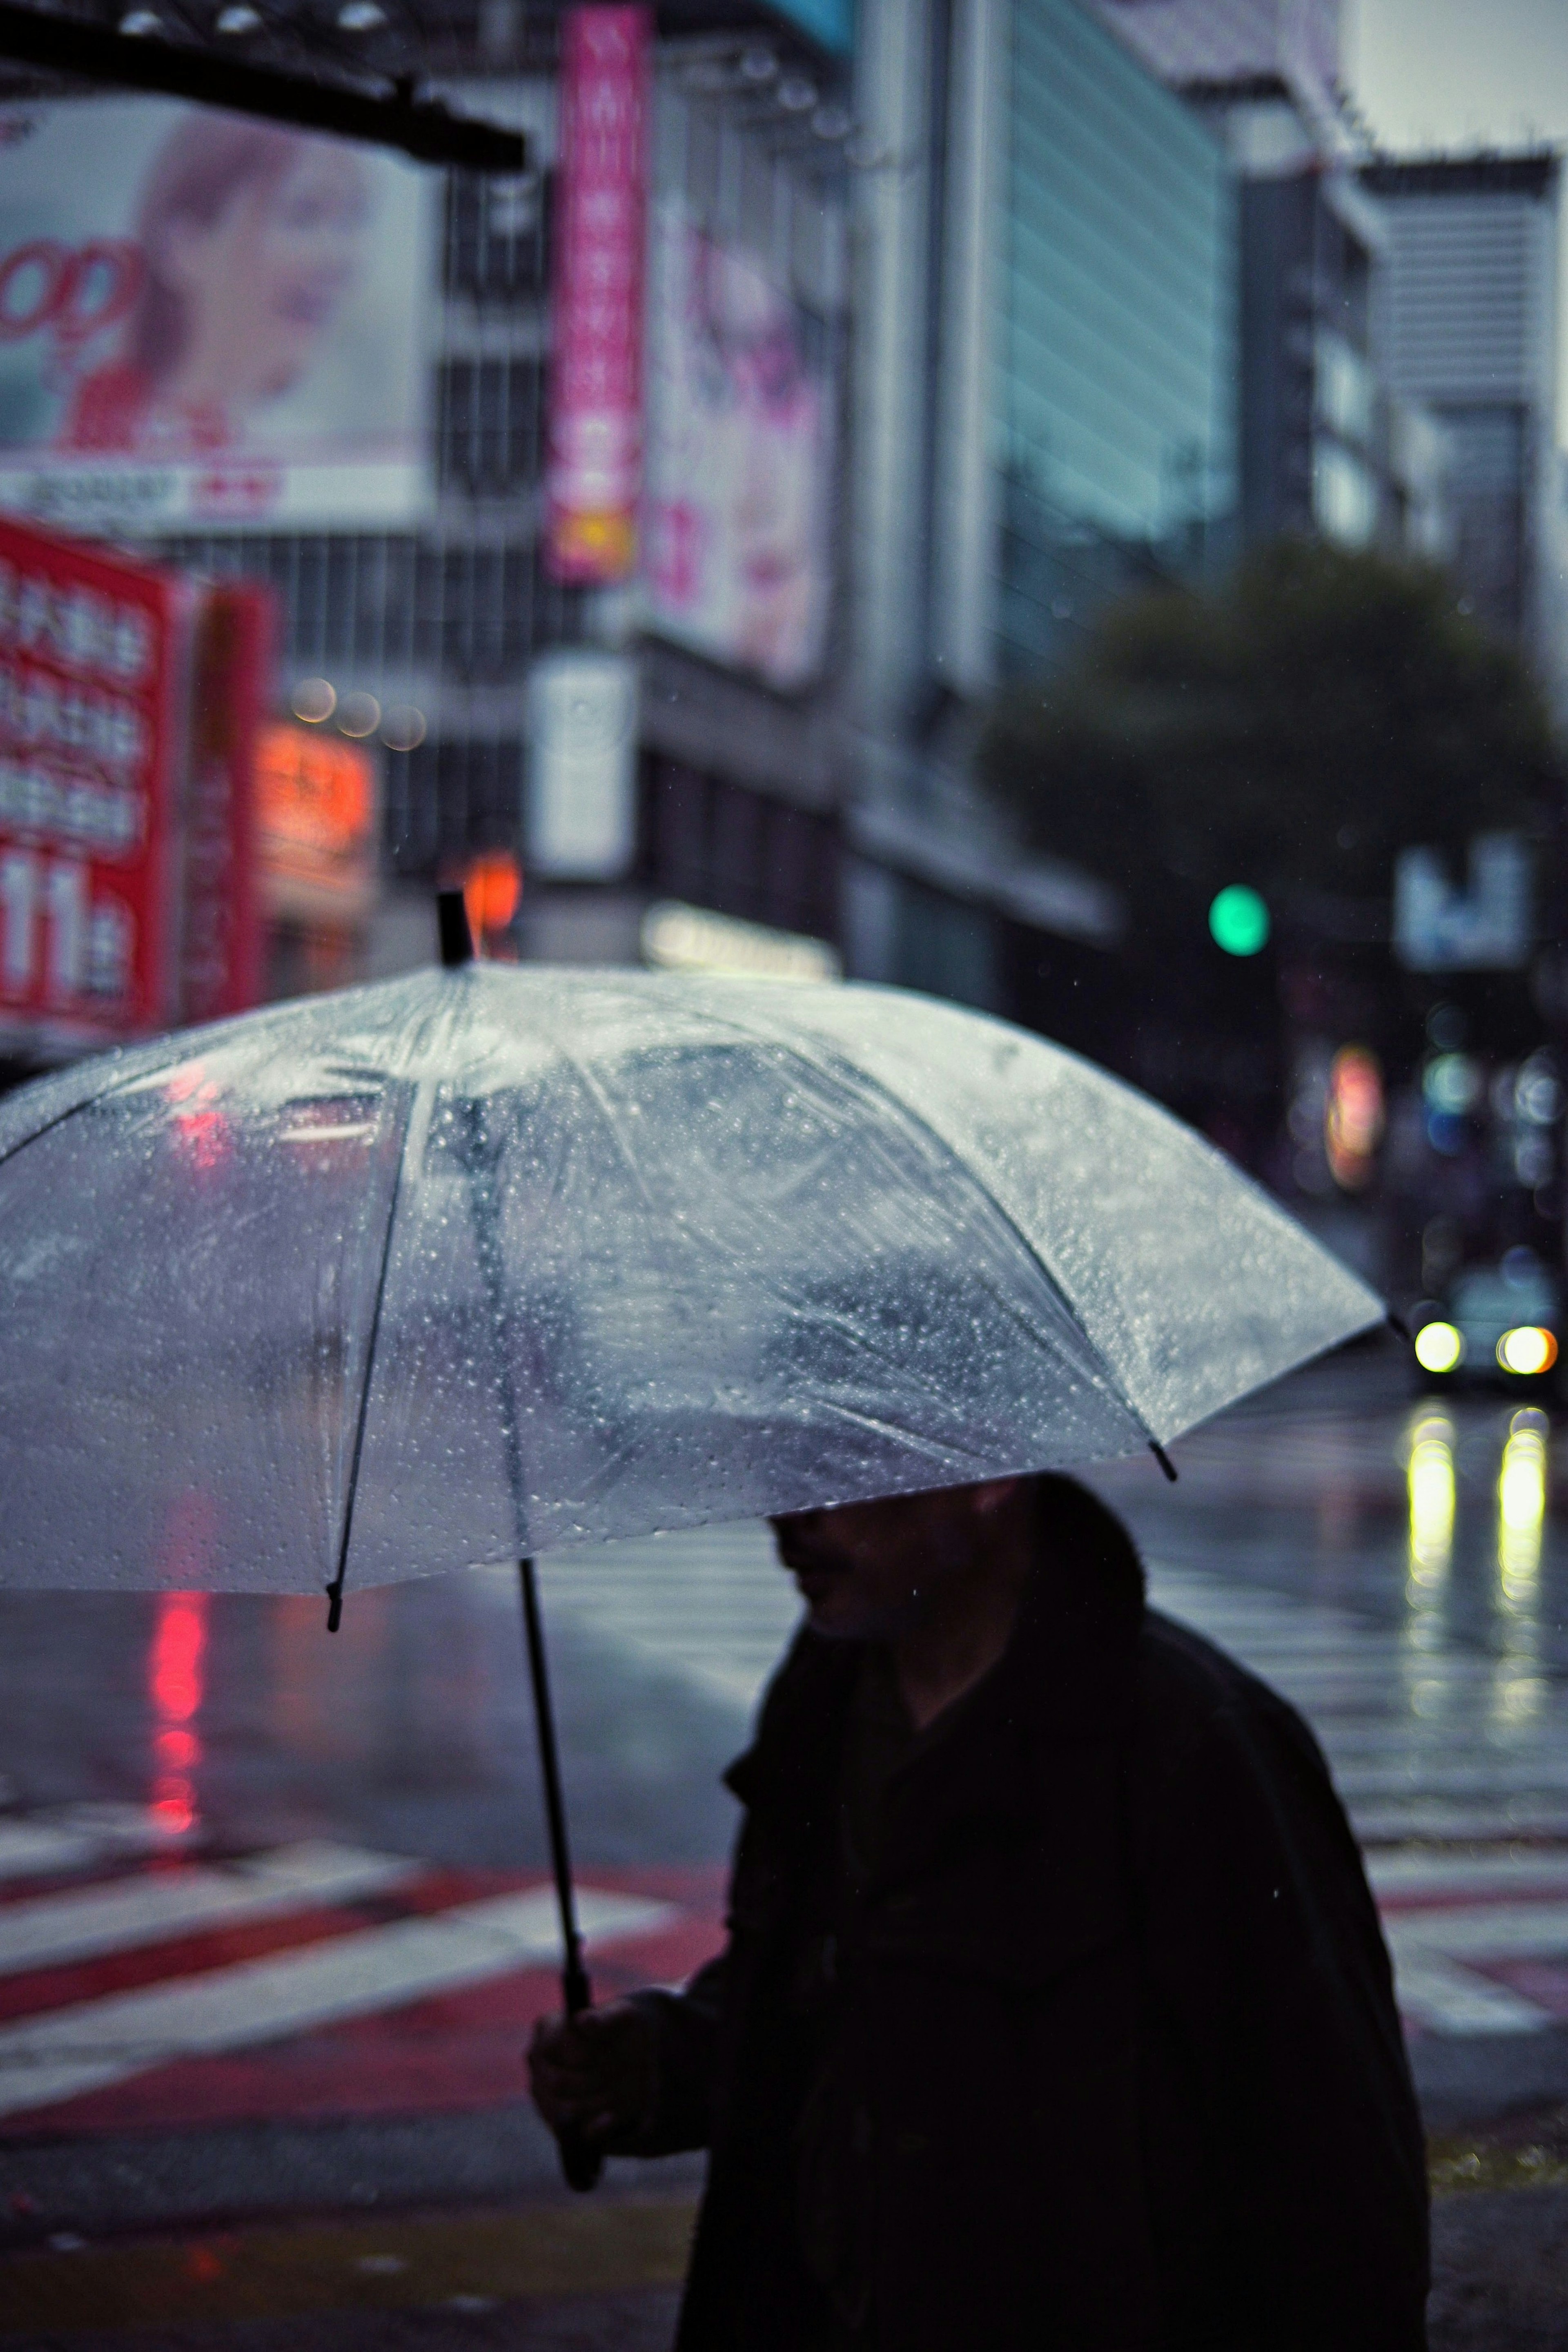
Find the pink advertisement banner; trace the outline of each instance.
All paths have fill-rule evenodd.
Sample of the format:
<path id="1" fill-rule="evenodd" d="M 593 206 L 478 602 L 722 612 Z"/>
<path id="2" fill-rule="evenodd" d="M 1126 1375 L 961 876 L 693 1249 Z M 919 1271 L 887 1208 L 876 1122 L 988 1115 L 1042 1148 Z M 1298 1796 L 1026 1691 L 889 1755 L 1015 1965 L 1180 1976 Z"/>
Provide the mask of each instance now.
<path id="1" fill-rule="evenodd" d="M 578 6 L 563 16 L 549 478 L 549 553 L 551 572 L 561 581 L 589 584 L 623 581 L 634 570 L 642 466 L 642 329 L 652 12 L 643 6 Z"/>

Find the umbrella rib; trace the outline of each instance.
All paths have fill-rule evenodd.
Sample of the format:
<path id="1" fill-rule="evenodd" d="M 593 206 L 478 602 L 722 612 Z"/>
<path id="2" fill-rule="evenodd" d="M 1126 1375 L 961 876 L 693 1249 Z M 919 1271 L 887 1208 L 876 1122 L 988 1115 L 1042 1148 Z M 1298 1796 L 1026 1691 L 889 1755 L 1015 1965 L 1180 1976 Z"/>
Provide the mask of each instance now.
<path id="1" fill-rule="evenodd" d="M 113 1049 L 105 1058 L 117 1058 L 122 1053 L 135 1055 L 136 1066 L 111 1078 L 103 1087 L 76 1101 L 0 1153 L 0 1169 L 5 1166 L 30 1144 L 37 1141 L 81 1112 L 97 1107 L 120 1092 L 138 1085 L 158 1070 L 160 1055 L 167 1053 L 171 1041 L 166 1038 L 135 1046 Z M 200 1031 L 184 1033 L 185 1045 L 197 1035 L 206 1040 L 205 1050 L 256 1016 L 248 1012 L 204 1025 Z M 171 1055 L 165 1066 L 172 1070 L 179 1067 L 183 1055 Z"/>
<path id="2" fill-rule="evenodd" d="M 0 1153 L 0 1168 L 6 1166 L 31 1144 L 45 1138 L 82 1112 L 97 1107 L 117 1093 L 135 1085 L 147 1074 L 139 1070 L 131 1074 L 119 1076 L 99 1089 L 83 1097 L 22 1137 L 5 1151 Z"/>
<path id="3" fill-rule="evenodd" d="M 360 1396 L 336 1575 L 326 1589 L 329 1596 L 328 1631 L 336 1632 L 340 1626 L 343 1590 L 376 1349 L 402 1184 L 407 1139 L 416 1088 L 404 1090 L 397 1142 L 394 1171 L 366 1352 L 364 1374 Z"/>

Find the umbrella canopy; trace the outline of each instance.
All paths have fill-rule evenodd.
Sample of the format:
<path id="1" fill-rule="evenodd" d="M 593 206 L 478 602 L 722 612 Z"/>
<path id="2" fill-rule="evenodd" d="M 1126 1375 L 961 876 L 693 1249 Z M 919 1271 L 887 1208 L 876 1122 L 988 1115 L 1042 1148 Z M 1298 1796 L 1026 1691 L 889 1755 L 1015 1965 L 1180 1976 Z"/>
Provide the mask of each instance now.
<path id="1" fill-rule="evenodd" d="M 1106 1458 L 1166 1441 L 1249 1390 L 1381 1318 L 1383 1304 L 1209 1147 L 1146 1099 L 1068 1053 L 998 1022 L 894 990 L 472 964 L 277 1007 L 74 1067 L 1 1104 L 0 1583 L 289 1591 L 368 1584 L 599 1539 Z"/>

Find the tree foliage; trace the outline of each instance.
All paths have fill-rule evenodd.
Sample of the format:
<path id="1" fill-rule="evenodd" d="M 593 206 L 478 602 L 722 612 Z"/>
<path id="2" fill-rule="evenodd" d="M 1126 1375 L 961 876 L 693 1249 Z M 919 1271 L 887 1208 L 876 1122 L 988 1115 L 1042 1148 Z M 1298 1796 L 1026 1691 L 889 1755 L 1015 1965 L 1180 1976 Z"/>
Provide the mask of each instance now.
<path id="1" fill-rule="evenodd" d="M 1252 557 L 1220 589 L 1160 588 L 1107 608 L 1071 667 L 1009 690 L 994 707 L 979 749 L 980 777 L 1036 845 L 1122 886 L 1135 905 L 1151 906 L 1173 877 L 1191 891 L 1248 882 L 1275 905 L 1308 894 L 1386 898 L 1397 850 L 1429 844 L 1458 854 L 1477 832 L 1519 826 L 1539 832 L 1556 814 L 1563 776 L 1542 700 L 1518 656 L 1458 609 L 1452 583 L 1438 571 L 1302 541 L 1282 541 Z"/>

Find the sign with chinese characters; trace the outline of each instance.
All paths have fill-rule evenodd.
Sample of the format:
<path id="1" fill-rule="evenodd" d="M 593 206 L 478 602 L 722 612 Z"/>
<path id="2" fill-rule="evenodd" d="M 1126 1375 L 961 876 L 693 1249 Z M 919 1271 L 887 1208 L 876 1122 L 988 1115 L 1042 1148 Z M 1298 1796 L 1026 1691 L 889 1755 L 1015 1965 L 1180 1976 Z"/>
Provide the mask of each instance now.
<path id="1" fill-rule="evenodd" d="M 111 532 L 388 527 L 419 518 L 431 499 L 426 350 L 434 174 L 371 148 L 163 99 L 95 96 L 0 107 L 0 507 L 69 529 Z"/>
<path id="2" fill-rule="evenodd" d="M 178 1003 L 181 1021 L 199 1024 L 255 1005 L 261 994 L 261 925 L 256 887 L 256 794 L 258 737 L 267 696 L 274 615 L 271 592 L 252 583 L 220 582 L 203 587 L 191 656 L 190 719 L 182 812 L 182 872 Z"/>
<path id="3" fill-rule="evenodd" d="M 309 924 L 352 925 L 368 916 L 376 890 L 377 777 L 374 758 L 362 747 L 312 727 L 273 722 L 260 731 L 257 765 L 258 837 L 260 881 L 266 914 L 277 919 Z"/>
<path id="4" fill-rule="evenodd" d="M 642 328 L 652 14 L 641 6 L 577 6 L 562 18 L 548 497 L 548 556 L 553 575 L 568 583 L 601 585 L 625 580 L 634 568 L 642 457 Z"/>
<path id="5" fill-rule="evenodd" d="M 173 986 L 173 870 L 176 786 L 182 753 L 184 644 L 191 600 L 177 578 L 0 520 L 0 1033 L 47 1050 L 105 1044 L 158 1029 L 170 1016 Z"/>

